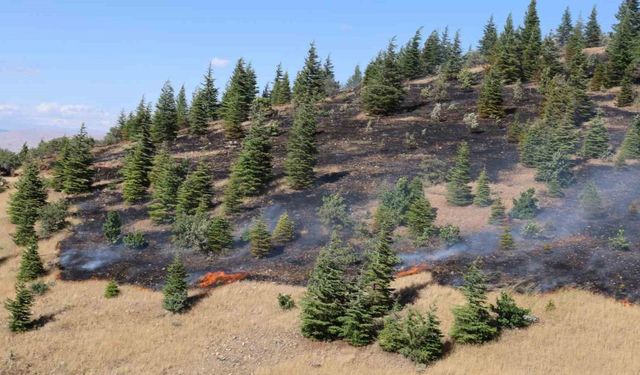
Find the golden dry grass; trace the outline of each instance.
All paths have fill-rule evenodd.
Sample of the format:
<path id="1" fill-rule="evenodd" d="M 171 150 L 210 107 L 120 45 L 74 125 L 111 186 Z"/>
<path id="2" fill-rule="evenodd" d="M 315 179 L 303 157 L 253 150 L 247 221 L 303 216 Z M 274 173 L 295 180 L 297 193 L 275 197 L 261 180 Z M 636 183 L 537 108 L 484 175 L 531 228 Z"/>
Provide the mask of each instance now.
<path id="1" fill-rule="evenodd" d="M 106 281 L 65 282 L 56 280 L 54 272 L 44 278 L 56 283 L 49 292 L 35 300 L 34 317 L 52 315 L 52 320 L 38 330 L 16 335 L 6 330 L 6 314 L 0 316 L 0 374 L 254 374 L 417 374 L 416 366 L 401 356 L 384 352 L 376 345 L 356 349 L 343 343 L 322 343 L 305 340 L 298 332 L 298 310 L 283 312 L 276 306 L 277 293 L 291 293 L 298 301 L 304 288 L 260 282 L 241 282 L 211 290 L 185 315 L 172 315 L 162 310 L 160 293 L 133 286 L 123 286 L 121 297 L 109 300 L 102 297 Z M 640 307 L 625 306 L 611 299 L 578 290 L 565 290 L 545 295 L 516 296 L 519 303 L 532 309 L 542 321 L 529 329 L 507 332 L 497 341 L 483 346 L 457 347 L 444 359 L 425 370 L 424 374 L 638 374 L 640 359 L 636 354 L 640 349 Z M 396 280 L 396 288 L 404 288 L 414 284 L 425 285 L 413 307 L 423 311 L 432 303 L 437 303 L 444 330 L 448 331 L 452 322 L 451 307 L 463 300 L 454 288 L 433 285 L 428 274 L 420 274 Z M 0 299 L 13 296 L 13 285 L 19 262 L 19 251 L 7 235 L 13 230 L 5 213 L 8 194 L 3 192 L 0 196 L 1 257 L 7 259 L 0 263 Z M 56 257 L 55 245 L 65 233 L 40 243 L 41 255 L 51 270 Z M 555 300 L 555 311 L 544 311 L 549 300 Z"/>

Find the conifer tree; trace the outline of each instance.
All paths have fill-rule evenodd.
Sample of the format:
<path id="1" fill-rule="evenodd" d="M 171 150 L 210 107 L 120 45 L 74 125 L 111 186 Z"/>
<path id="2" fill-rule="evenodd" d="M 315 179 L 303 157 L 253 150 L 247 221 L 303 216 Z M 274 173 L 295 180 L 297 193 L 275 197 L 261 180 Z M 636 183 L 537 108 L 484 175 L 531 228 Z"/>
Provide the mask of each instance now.
<path id="1" fill-rule="evenodd" d="M 304 102 L 314 102 L 324 97 L 324 72 L 320 63 L 314 41 L 310 45 L 302 70 L 298 72 L 294 83 L 293 90 L 294 101 L 297 103 Z"/>
<path id="2" fill-rule="evenodd" d="M 218 90 L 215 86 L 215 81 L 213 75 L 212 63 L 210 63 L 206 74 L 204 75 L 203 80 L 201 87 L 202 103 L 207 120 L 210 121 L 216 120 L 218 117 L 219 104 L 218 103 Z"/>
<path id="3" fill-rule="evenodd" d="M 464 284 L 462 288 L 462 292 L 468 301 L 465 305 L 454 307 L 453 311 L 454 317 L 454 323 L 450 335 L 457 343 L 466 344 L 480 344 L 495 338 L 499 332 L 495 326 L 488 307 L 486 303 L 486 294 L 487 290 L 486 281 L 484 276 L 474 263 L 464 275 Z"/>
<path id="4" fill-rule="evenodd" d="M 123 189 L 123 197 L 126 202 L 131 203 L 137 202 L 145 197 L 150 183 L 149 178 L 154 150 L 151 140 L 148 128 L 148 123 L 142 122 L 139 128 L 136 142 L 128 152 L 124 162 L 122 173 L 124 178 Z"/>
<path id="5" fill-rule="evenodd" d="M 502 291 L 496 302 L 496 306 L 491 306 L 491 309 L 497 314 L 496 321 L 497 325 L 501 328 L 523 328 L 531 324 L 531 321 L 526 319 L 526 316 L 530 314 L 530 310 L 518 307 L 514 299 L 506 292 Z"/>
<path id="6" fill-rule="evenodd" d="M 513 25 L 512 15 L 510 13 L 505 23 L 504 29 L 498 40 L 498 44 L 496 47 L 496 53 L 494 66 L 505 84 L 509 84 L 513 83 L 518 79 L 522 77 L 517 35 Z"/>
<path id="7" fill-rule="evenodd" d="M 540 93 L 544 95 L 546 94 L 546 89 L 549 82 L 557 75 L 564 72 L 564 68 L 560 61 L 560 51 L 556 42 L 551 34 L 549 34 L 543 39 L 541 47 L 540 66 L 540 73 L 538 79 Z"/>
<path id="8" fill-rule="evenodd" d="M 489 219 L 489 223 L 493 225 L 499 225 L 504 222 L 506 218 L 505 207 L 502 202 L 501 198 L 496 198 L 493 202 L 491 206 L 491 214 Z"/>
<path id="9" fill-rule="evenodd" d="M 424 68 L 424 73 L 431 75 L 432 74 L 436 73 L 438 67 L 441 63 L 440 54 L 440 41 L 439 37 L 438 32 L 434 30 L 429 36 L 426 40 L 421 54 L 422 64 Z"/>
<path id="10" fill-rule="evenodd" d="M 18 333 L 28 331 L 31 327 L 32 323 L 31 316 L 31 308 L 33 301 L 33 293 L 25 286 L 24 282 L 18 281 L 15 286 L 16 296 L 14 300 L 8 298 L 5 302 L 5 307 L 9 312 L 10 314 L 8 326 L 10 331 Z"/>
<path id="11" fill-rule="evenodd" d="M 205 134 L 207 130 L 208 124 L 208 117 L 206 105 L 205 100 L 205 94 L 203 89 L 199 88 L 194 91 L 193 95 L 191 107 L 189 111 L 189 134 L 196 136 L 201 136 Z"/>
<path id="12" fill-rule="evenodd" d="M 596 6 L 594 5 L 591 12 L 587 23 L 585 29 L 585 44 L 587 48 L 596 47 L 600 46 L 602 42 L 602 34 L 600 26 L 597 20 L 597 13 Z"/>
<path id="13" fill-rule="evenodd" d="M 289 242 L 294 239 L 295 235 L 295 224 L 290 218 L 287 212 L 284 212 L 279 218 L 273 232 L 272 237 L 274 242 L 282 244 Z"/>
<path id="14" fill-rule="evenodd" d="M 571 166 L 568 155 L 559 149 L 553 153 L 550 159 L 539 164 L 537 167 L 536 180 L 543 181 L 549 184 L 557 184 L 559 188 L 566 187 L 573 181 L 573 176 L 571 170 Z"/>
<path id="15" fill-rule="evenodd" d="M 536 0 L 531 0 L 524 18 L 524 26 L 519 36 L 523 43 L 522 64 L 523 78 L 526 80 L 532 80 L 537 76 L 539 67 L 539 58 L 541 46 L 541 40 L 540 21 L 537 13 L 536 4 Z"/>
<path id="16" fill-rule="evenodd" d="M 604 86 L 605 78 L 605 65 L 600 62 L 596 62 L 593 75 L 591 80 L 589 89 L 592 91 L 601 91 Z"/>
<path id="17" fill-rule="evenodd" d="M 226 215 L 231 215 L 235 213 L 239 212 L 242 201 L 242 196 L 239 185 L 240 185 L 238 180 L 230 178 L 226 188 L 223 195 L 224 211 Z"/>
<path id="18" fill-rule="evenodd" d="M 613 26 L 614 31 L 607 46 L 608 64 L 606 69 L 607 77 L 606 83 L 608 87 L 616 86 L 620 83 L 627 69 L 634 58 L 634 40 L 638 33 L 638 13 L 638 1 L 630 1 L 624 0 L 617 15 L 618 23 Z"/>
<path id="19" fill-rule="evenodd" d="M 224 250 L 231 249 L 233 242 L 231 223 L 225 217 L 216 216 L 211 221 L 208 231 L 208 237 L 209 251 L 218 254 L 222 253 Z"/>
<path id="20" fill-rule="evenodd" d="M 521 193 L 519 197 L 513 199 L 513 206 L 510 212 L 510 217 L 517 219 L 532 219 L 536 214 L 538 210 L 538 200 L 535 196 L 535 188 L 530 188 L 525 191 Z"/>
<path id="21" fill-rule="evenodd" d="M 624 159 L 640 159 L 640 117 L 636 116 L 626 132 L 625 137 L 621 146 L 621 154 Z"/>
<path id="22" fill-rule="evenodd" d="M 459 31 L 456 31 L 453 42 L 448 50 L 447 59 L 443 67 L 443 72 L 447 79 L 455 79 L 461 71 L 463 63 L 460 35 Z"/>
<path id="23" fill-rule="evenodd" d="M 609 148 L 609 136 L 602 116 L 598 115 L 594 120 L 592 120 L 590 125 L 586 132 L 582 150 L 582 156 L 586 158 L 601 158 L 607 155 Z"/>
<path id="24" fill-rule="evenodd" d="M 151 201 L 148 212 L 151 219 L 156 223 L 166 223 L 171 222 L 174 218 L 174 212 L 176 205 L 177 192 L 184 178 L 184 169 L 171 157 L 166 148 L 163 148 L 154 159 L 154 167 L 152 171 L 155 175 L 152 180 L 152 188 Z"/>
<path id="25" fill-rule="evenodd" d="M 240 139 L 243 135 L 243 131 L 241 125 L 248 117 L 252 99 L 250 93 L 253 89 L 255 97 L 255 82 L 253 87 L 249 87 L 254 80 L 250 77 L 250 71 L 241 57 L 237 63 L 222 100 L 222 116 L 225 122 L 225 136 L 229 139 Z"/>
<path id="26" fill-rule="evenodd" d="M 104 297 L 109 299 L 117 297 L 120 293 L 120 290 L 115 280 L 110 280 L 107 284 L 105 288 Z"/>
<path id="27" fill-rule="evenodd" d="M 476 190 L 473 202 L 476 205 L 482 207 L 490 206 L 492 202 L 488 176 L 487 177 L 486 170 L 487 169 L 483 169 L 480 174 L 478 178 L 476 186 Z"/>
<path id="28" fill-rule="evenodd" d="M 430 203 L 421 191 L 421 194 L 411 200 L 411 203 L 406 214 L 406 220 L 410 233 L 414 236 L 420 239 L 427 239 L 435 232 L 433 223 L 434 223 L 436 216 L 436 210 L 433 209 Z"/>
<path id="29" fill-rule="evenodd" d="M 291 100 L 291 92 L 289 79 L 287 71 L 283 73 L 281 62 L 277 67 L 272 90 L 271 97 L 271 104 L 275 106 L 289 103 Z"/>
<path id="30" fill-rule="evenodd" d="M 374 320 L 363 292 L 360 288 L 357 288 L 348 305 L 343 316 L 338 318 L 342 325 L 340 335 L 345 341 L 354 346 L 364 346 L 369 344 L 375 340 L 375 329 Z"/>
<path id="31" fill-rule="evenodd" d="M 447 203 L 458 206 L 464 206 L 472 203 L 471 188 L 467 185 L 471 181 L 470 176 L 470 171 L 469 148 L 467 143 L 465 141 L 459 145 L 455 164 L 450 171 L 447 186 Z"/>
<path id="32" fill-rule="evenodd" d="M 570 113 L 567 113 L 564 118 L 557 123 L 554 128 L 551 129 L 550 140 L 550 149 L 559 151 L 568 155 L 573 154 L 576 148 L 578 137 L 572 117 Z"/>
<path id="33" fill-rule="evenodd" d="M 415 32 L 413 37 L 409 41 L 404 48 L 403 53 L 398 59 L 399 68 L 404 79 L 414 79 L 420 77 L 423 73 L 424 70 L 420 54 L 421 28 Z"/>
<path id="34" fill-rule="evenodd" d="M 198 213 L 206 213 L 211 206 L 211 201 L 213 194 L 211 183 L 210 171 L 204 163 L 199 163 L 193 172 L 189 173 L 178 189 L 177 196 L 176 213 L 181 214 L 192 215 Z"/>
<path id="35" fill-rule="evenodd" d="M 287 182 L 290 187 L 297 190 L 305 189 L 312 185 L 314 178 L 314 173 L 313 168 L 316 162 L 316 158 L 317 150 L 315 140 L 316 122 L 315 109 L 311 103 L 302 102 L 297 107 L 294 114 L 294 122 L 289 137 L 287 145 L 287 158 L 285 162 L 285 173 L 287 177 Z"/>
<path id="36" fill-rule="evenodd" d="M 583 51 L 584 46 L 583 37 L 576 35 L 582 32 L 578 29 L 579 23 L 576 27 L 577 30 L 571 38 L 567 46 L 566 57 L 569 68 L 569 77 L 567 82 L 571 92 L 572 100 L 571 105 L 575 113 L 576 119 L 583 119 L 591 117 L 593 104 L 586 92 L 587 90 L 586 66 L 587 62 L 586 56 Z"/>
<path id="37" fill-rule="evenodd" d="M 180 89 L 176 98 L 177 130 L 189 128 L 189 113 L 190 111 L 186 96 L 186 92 L 183 84 Z"/>
<path id="38" fill-rule="evenodd" d="M 162 304 L 164 309 L 173 313 L 179 313 L 185 310 L 188 306 L 188 292 L 187 275 L 186 270 L 179 255 L 176 254 L 172 263 L 168 266 L 166 280 L 163 289 L 163 300 Z"/>
<path id="39" fill-rule="evenodd" d="M 272 249 L 271 235 L 268 230 L 266 223 L 263 217 L 258 217 L 255 221 L 250 229 L 249 234 L 250 250 L 252 255 L 257 258 L 263 258 L 269 255 Z"/>
<path id="40" fill-rule="evenodd" d="M 500 249 L 503 250 L 513 250 L 515 247 L 515 245 L 513 237 L 511 233 L 511 228 L 507 226 L 505 226 L 503 230 L 503 233 L 500 238 Z"/>
<path id="41" fill-rule="evenodd" d="M 47 194 L 43 182 L 39 176 L 39 171 L 37 165 L 32 161 L 27 161 L 23 169 L 23 174 L 15 185 L 16 192 L 10 196 L 9 201 L 8 213 L 11 223 L 16 224 L 16 231 L 12 236 L 15 243 L 20 246 L 28 244 L 31 239 L 35 237 L 35 231 L 34 227 L 39 215 L 40 209 L 46 205 Z"/>
<path id="42" fill-rule="evenodd" d="M 386 51 L 383 55 L 378 67 L 378 72 L 370 79 L 365 80 L 365 84 L 362 93 L 363 104 L 366 111 L 371 114 L 378 115 L 382 115 L 390 113 L 398 109 L 405 95 L 402 85 L 401 73 L 398 68 L 397 58 L 395 50 L 394 40 L 392 39 L 389 43 Z"/>
<path id="43" fill-rule="evenodd" d="M 395 251 L 391 247 L 392 241 L 390 231 L 386 228 L 382 228 L 379 232 L 375 243 L 368 256 L 368 262 L 362 276 L 362 287 L 366 298 L 369 309 L 373 317 L 383 317 L 389 310 L 393 304 L 391 284 L 395 278 L 394 273 L 394 269 L 400 262 Z"/>
<path id="44" fill-rule="evenodd" d="M 87 192 L 91 189 L 94 173 L 91 167 L 93 161 L 93 157 L 91 153 L 92 141 L 87 134 L 85 125 L 83 123 L 78 134 L 73 137 L 68 143 L 68 148 L 65 159 L 63 161 L 64 176 L 63 180 L 62 189 L 66 194 L 77 194 Z"/>
<path id="45" fill-rule="evenodd" d="M 478 113 L 481 117 L 496 118 L 500 118 L 504 116 L 503 99 L 503 95 L 502 93 L 503 87 L 499 76 L 495 69 L 490 69 L 485 75 L 478 99 Z"/>
<path id="46" fill-rule="evenodd" d="M 435 308 L 433 305 L 427 312 L 426 319 L 413 310 L 410 310 L 405 322 L 405 331 L 407 334 L 407 345 L 400 349 L 400 353 L 415 362 L 423 364 L 428 364 L 442 357 L 444 353 L 444 345 L 442 341 L 443 334 L 440 329 L 440 322 L 435 314 Z"/>
<path id="47" fill-rule="evenodd" d="M 560 46 L 564 46 L 568 41 L 573 29 L 572 19 L 571 18 L 571 14 L 568 6 L 564 11 L 561 21 L 561 23 L 558 28 L 556 32 L 558 42 Z"/>
<path id="48" fill-rule="evenodd" d="M 303 336 L 317 340 L 332 340 L 338 338 L 342 332 L 342 325 L 341 318 L 344 314 L 348 301 L 349 288 L 345 278 L 345 265 L 340 256 L 344 251 L 342 245 L 338 239 L 334 237 L 329 245 L 321 249 L 309 279 L 307 290 L 302 299 L 301 330 Z"/>
<path id="49" fill-rule="evenodd" d="M 359 65 L 356 65 L 354 69 L 354 73 L 350 76 L 345 85 L 346 90 L 347 89 L 354 89 L 358 88 L 362 84 L 363 78 L 361 70 Z"/>
<path id="50" fill-rule="evenodd" d="M 601 199 L 596 186 L 592 181 L 591 181 L 586 184 L 579 197 L 580 205 L 583 213 L 585 217 L 592 219 L 602 216 L 603 212 L 603 207 Z"/>
<path id="51" fill-rule="evenodd" d="M 174 90 L 169 81 L 166 81 L 161 91 L 156 107 L 153 118 L 153 125 L 151 129 L 152 138 L 155 143 L 170 142 L 176 138 L 178 127 L 178 119 L 176 103 L 174 94 Z"/>
<path id="52" fill-rule="evenodd" d="M 332 62 L 330 56 L 327 56 L 323 66 L 323 79 L 324 95 L 329 96 L 334 95 L 338 90 L 340 86 L 338 82 L 336 81 L 334 71 L 334 67 Z"/>
<path id="53" fill-rule="evenodd" d="M 621 82 L 620 90 L 617 96 L 616 101 L 616 107 L 624 107 L 628 106 L 632 104 L 635 98 L 635 94 L 634 94 L 630 76 L 628 71 L 624 76 Z"/>
<path id="54" fill-rule="evenodd" d="M 231 169 L 231 179 L 234 179 L 239 185 L 240 193 L 244 196 L 252 196 L 257 195 L 264 191 L 272 177 L 272 168 L 271 143 L 267 128 L 261 123 L 260 119 L 254 120 L 248 133 L 242 143 L 242 148 L 238 156 Z"/>
<path id="55" fill-rule="evenodd" d="M 109 211 L 106 216 L 105 221 L 103 225 L 103 233 L 105 237 L 110 243 L 114 244 L 118 241 L 121 234 L 121 228 L 122 224 L 120 216 L 117 211 Z"/>
<path id="56" fill-rule="evenodd" d="M 24 282 L 32 281 L 45 274 L 45 270 L 38 251 L 37 239 L 32 238 L 26 246 L 22 253 L 19 271 L 18 272 L 17 279 Z"/>
<path id="57" fill-rule="evenodd" d="M 69 140 L 66 136 L 61 138 L 60 150 L 53 164 L 52 169 L 52 179 L 50 185 L 54 191 L 63 191 L 66 178 L 65 171 L 65 167 L 67 162 L 69 158 L 70 152 Z"/>
<path id="58" fill-rule="evenodd" d="M 485 58 L 489 58 L 493 54 L 498 38 L 497 30 L 494 21 L 493 14 L 489 19 L 486 25 L 485 25 L 482 38 L 479 43 L 479 51 Z"/>

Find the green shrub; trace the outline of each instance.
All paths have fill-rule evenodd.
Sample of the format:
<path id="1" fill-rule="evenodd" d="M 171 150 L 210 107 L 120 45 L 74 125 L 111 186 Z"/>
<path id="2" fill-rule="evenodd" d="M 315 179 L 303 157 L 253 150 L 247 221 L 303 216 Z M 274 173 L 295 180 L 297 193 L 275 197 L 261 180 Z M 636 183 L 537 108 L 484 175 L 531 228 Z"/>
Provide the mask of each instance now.
<path id="1" fill-rule="evenodd" d="M 349 215 L 348 208 L 343 197 L 338 193 L 337 193 L 322 197 L 322 205 L 318 210 L 318 215 L 323 225 L 330 229 L 340 230 L 351 226 L 352 221 Z"/>
<path id="2" fill-rule="evenodd" d="M 443 336 L 439 327 L 440 323 L 435 313 L 435 309 L 432 307 L 425 316 L 414 310 L 409 310 L 407 317 L 403 319 L 395 317 L 389 317 L 384 320 L 384 325 L 379 335 L 379 343 L 383 350 L 393 352 L 397 352 L 417 363 L 426 364 L 430 363 L 442 357 L 444 350 L 444 345 L 442 341 Z"/>
<path id="3" fill-rule="evenodd" d="M 114 244 L 117 243 L 121 234 L 121 228 L 122 224 L 121 219 L 118 212 L 114 211 L 107 212 L 105 223 L 103 225 L 103 233 L 105 237 L 109 242 Z"/>
<path id="4" fill-rule="evenodd" d="M 282 310 L 289 310 L 295 307 L 295 303 L 291 295 L 287 294 L 281 294 L 279 293 L 277 298 L 279 306 Z"/>
<path id="5" fill-rule="evenodd" d="M 120 291 L 118 285 L 115 280 L 110 280 L 106 286 L 104 294 L 105 299 L 106 298 L 113 298 L 119 295 Z"/>
<path id="6" fill-rule="evenodd" d="M 460 233 L 460 228 L 454 225 L 448 224 L 439 229 L 439 235 L 440 239 L 448 245 L 452 245 L 461 241 Z"/>
<path id="7" fill-rule="evenodd" d="M 40 235 L 45 238 L 49 237 L 53 234 L 62 229 L 68 224 L 66 220 L 68 213 L 68 203 L 62 199 L 53 203 L 49 203 L 40 209 L 39 217 L 40 219 Z"/>
<path id="8" fill-rule="evenodd" d="M 134 249 L 140 249 L 145 248 L 148 244 L 143 233 L 138 231 L 136 231 L 123 236 L 123 243 L 128 247 Z"/>
<path id="9" fill-rule="evenodd" d="M 624 229 L 619 229 L 616 235 L 610 238 L 609 241 L 610 246 L 615 250 L 617 250 L 626 251 L 630 249 L 630 244 L 628 240 L 626 238 Z"/>
<path id="10" fill-rule="evenodd" d="M 519 199 L 513 199 L 513 207 L 510 213 L 510 217 L 517 219 L 530 219 L 534 218 L 537 213 L 538 209 L 538 200 L 535 196 L 535 189 L 531 188 L 521 193 Z"/>
<path id="11" fill-rule="evenodd" d="M 522 236 L 529 239 L 536 238 L 540 236 L 542 232 L 542 229 L 536 222 L 532 221 L 528 221 L 522 228 Z"/>
<path id="12" fill-rule="evenodd" d="M 33 282 L 30 286 L 31 292 L 36 295 L 42 295 L 46 293 L 49 289 L 49 285 L 41 281 L 35 281 L 37 282 Z"/>
<path id="13" fill-rule="evenodd" d="M 210 247 L 209 245 L 210 235 L 212 230 L 208 216 L 202 212 L 198 214 L 190 215 L 185 215 L 181 214 L 177 216 L 172 228 L 173 237 L 172 238 L 173 243 L 178 246 L 185 249 L 193 249 L 205 252 L 209 251 Z"/>
<path id="14" fill-rule="evenodd" d="M 532 321 L 528 317 L 530 310 L 521 308 L 516 304 L 514 299 L 507 293 L 503 291 L 497 300 L 495 306 L 491 306 L 492 311 L 497 315 L 496 320 L 497 323 L 500 328 L 522 328 L 530 325 Z"/>

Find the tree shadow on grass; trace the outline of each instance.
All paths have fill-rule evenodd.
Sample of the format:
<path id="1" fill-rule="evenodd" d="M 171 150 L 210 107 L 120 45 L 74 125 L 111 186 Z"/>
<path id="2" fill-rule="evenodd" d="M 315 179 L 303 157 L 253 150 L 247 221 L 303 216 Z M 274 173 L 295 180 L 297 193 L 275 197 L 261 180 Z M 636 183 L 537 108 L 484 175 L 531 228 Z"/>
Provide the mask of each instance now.
<path id="1" fill-rule="evenodd" d="M 421 283 L 415 283 L 403 288 L 397 290 L 395 293 L 396 302 L 402 307 L 415 302 L 419 296 L 421 290 L 433 282 L 423 282 Z"/>
<path id="2" fill-rule="evenodd" d="M 209 290 L 203 290 L 187 297 L 187 306 L 189 306 L 185 309 L 185 313 L 186 312 L 191 310 L 206 297 L 209 295 Z"/>

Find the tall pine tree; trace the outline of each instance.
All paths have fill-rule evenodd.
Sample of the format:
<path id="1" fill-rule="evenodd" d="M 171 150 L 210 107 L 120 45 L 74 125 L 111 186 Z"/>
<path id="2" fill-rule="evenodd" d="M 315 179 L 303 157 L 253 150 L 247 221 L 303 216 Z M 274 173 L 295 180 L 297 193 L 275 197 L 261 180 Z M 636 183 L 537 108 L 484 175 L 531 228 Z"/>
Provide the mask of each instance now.
<path id="1" fill-rule="evenodd" d="M 28 161 L 23 168 L 23 174 L 15 185 L 16 192 L 10 196 L 9 201 L 8 212 L 11 223 L 16 224 L 16 231 L 13 235 L 13 239 L 16 244 L 21 246 L 29 243 L 35 236 L 35 231 L 34 227 L 39 215 L 40 209 L 46 205 L 47 194 L 42 180 L 39 176 L 39 171 L 37 165 L 32 161 Z"/>
<path id="2" fill-rule="evenodd" d="M 316 162 L 316 158 L 317 150 L 315 141 L 316 121 L 315 110 L 313 104 L 301 102 L 295 110 L 293 127 L 291 128 L 287 146 L 287 158 L 285 162 L 285 173 L 287 177 L 287 181 L 290 187 L 298 190 L 307 188 L 313 183 L 314 177 L 314 173 L 313 168 Z"/>
<path id="3" fill-rule="evenodd" d="M 178 128 L 178 119 L 176 103 L 174 94 L 174 90 L 169 81 L 166 81 L 161 91 L 153 117 L 153 124 L 151 130 L 152 140 L 157 143 L 173 141 L 176 137 Z"/>

